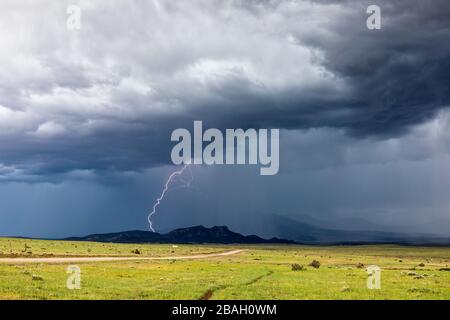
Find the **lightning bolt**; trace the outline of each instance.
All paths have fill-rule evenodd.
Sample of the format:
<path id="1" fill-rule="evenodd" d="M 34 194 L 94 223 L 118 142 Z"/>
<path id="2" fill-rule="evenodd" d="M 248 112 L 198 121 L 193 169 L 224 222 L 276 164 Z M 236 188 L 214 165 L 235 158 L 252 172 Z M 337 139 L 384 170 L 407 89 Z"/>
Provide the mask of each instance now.
<path id="1" fill-rule="evenodd" d="M 156 200 L 151 211 L 148 216 L 149 229 L 153 232 L 155 232 L 155 229 L 153 228 L 153 224 L 151 220 L 152 216 L 157 213 L 157 208 L 160 204 L 163 199 L 164 199 L 165 195 L 169 190 L 170 185 L 173 180 L 178 177 L 180 181 L 185 185 L 181 186 L 182 187 L 189 187 L 193 180 L 192 170 L 191 172 L 190 164 L 185 164 L 181 169 L 173 172 L 168 178 L 165 184 L 161 194 Z M 190 179 L 187 181 L 181 178 L 181 177 L 187 168 L 190 173 Z"/>

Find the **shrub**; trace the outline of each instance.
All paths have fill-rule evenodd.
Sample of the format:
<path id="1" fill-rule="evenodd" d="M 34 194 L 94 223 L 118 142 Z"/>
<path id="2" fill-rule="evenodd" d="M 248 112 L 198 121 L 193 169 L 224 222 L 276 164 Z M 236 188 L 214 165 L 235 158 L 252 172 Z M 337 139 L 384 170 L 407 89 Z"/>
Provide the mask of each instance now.
<path id="1" fill-rule="evenodd" d="M 321 267 L 319 266 L 321 265 L 319 261 L 315 260 L 314 260 L 308 265 L 311 266 L 317 269 L 317 268 Z"/>
<path id="2" fill-rule="evenodd" d="M 341 289 L 341 292 L 350 292 L 351 290 L 351 288 L 347 286 L 343 286 Z"/>
<path id="3" fill-rule="evenodd" d="M 291 265 L 291 270 L 294 271 L 301 271 L 305 270 L 305 267 L 303 265 L 299 264 L 295 264 L 297 263 Z"/>

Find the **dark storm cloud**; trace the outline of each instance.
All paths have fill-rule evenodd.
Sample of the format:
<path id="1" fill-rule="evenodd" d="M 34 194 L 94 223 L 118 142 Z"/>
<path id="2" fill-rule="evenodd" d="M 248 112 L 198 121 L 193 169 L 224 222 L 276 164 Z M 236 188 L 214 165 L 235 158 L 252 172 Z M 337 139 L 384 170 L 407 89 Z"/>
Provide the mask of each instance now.
<path id="1" fill-rule="evenodd" d="M 334 95 L 323 88 L 309 92 L 297 91 L 293 88 L 270 98 L 257 94 L 254 98 L 252 112 L 243 116 L 247 125 L 279 126 L 286 128 L 308 128 L 325 126 L 343 128 L 355 135 L 391 137 L 402 133 L 413 125 L 424 122 L 435 116 L 436 112 L 450 105 L 450 11 L 450 4 L 446 1 L 434 1 L 427 3 L 420 1 L 342 1 L 333 3 L 340 6 L 344 13 L 340 11 L 307 34 L 301 30 L 302 23 L 296 26 L 287 21 L 286 31 L 290 28 L 297 44 L 302 45 L 317 51 L 315 62 L 346 83 L 348 91 L 340 95 Z M 367 16 L 363 14 L 368 6 L 374 3 L 378 4 L 382 11 L 382 29 L 377 31 L 368 30 L 365 23 Z M 324 6 L 333 6 L 331 1 L 323 1 Z"/>
<path id="2" fill-rule="evenodd" d="M 132 171 L 168 163 L 170 150 L 169 135 L 177 127 L 192 127 L 192 120 L 203 120 L 207 127 L 277 127 L 290 129 L 335 128 L 348 132 L 359 139 L 369 136 L 388 138 L 402 134 L 410 127 L 424 122 L 450 104 L 450 7 L 446 1 L 432 0 L 432 5 L 419 1 L 375 1 L 382 9 L 382 30 L 366 29 L 366 7 L 373 2 L 349 1 L 237 1 L 191 1 L 79 2 L 82 12 L 82 29 L 73 33 L 65 29 L 67 2 L 49 2 L 48 6 L 29 1 L 2 3 L 0 32 L 2 48 L 0 60 L 4 75 L 0 78 L 0 174 L 5 180 L 37 179 L 36 175 L 57 174 L 80 170 L 113 171 Z"/>
<path id="3" fill-rule="evenodd" d="M 333 39 L 317 37 L 312 37 L 306 41 L 324 52 L 325 56 L 323 66 L 346 79 L 354 90 L 348 102 L 357 110 L 361 110 L 347 124 L 348 128 L 356 134 L 390 135 L 402 132 L 410 126 L 430 119 L 440 109 L 450 105 L 450 40 L 450 6 L 448 1 L 438 0 L 426 3 L 421 1 L 376 1 L 382 10 L 382 29 L 377 33 L 357 26 L 362 26 L 361 17 L 356 16 L 340 21 L 332 21 Z M 362 10 L 373 2 L 359 2 L 346 1 L 344 5 L 351 5 Z"/>

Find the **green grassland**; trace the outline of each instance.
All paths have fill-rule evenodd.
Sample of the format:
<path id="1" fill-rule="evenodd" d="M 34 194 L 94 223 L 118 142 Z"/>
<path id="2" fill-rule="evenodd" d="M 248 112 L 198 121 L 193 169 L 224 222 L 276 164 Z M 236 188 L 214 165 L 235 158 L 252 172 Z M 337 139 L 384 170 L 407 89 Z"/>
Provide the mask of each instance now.
<path id="1" fill-rule="evenodd" d="M 0 299 L 199 299 L 205 296 L 212 299 L 450 299 L 450 247 L 414 247 L 387 245 L 353 246 L 316 246 L 282 245 L 273 246 L 261 245 L 180 245 L 174 246 L 166 244 L 109 244 L 86 242 L 55 241 L 0 238 L 0 257 L 48 257 L 129 256 L 148 257 L 191 255 L 241 249 L 246 251 L 233 255 L 192 260 L 167 260 L 92 262 L 75 263 L 81 268 L 81 290 L 70 290 L 66 288 L 66 273 L 67 263 L 9 263 L 0 263 Z M 381 290 L 369 290 L 366 285 L 367 273 L 365 269 L 368 265 L 378 265 L 381 269 Z M 306 269 L 292 272 L 291 265 L 295 263 L 303 265 Z M 313 259 L 320 262 L 320 269 L 308 265 Z M 137 248 L 141 254 L 132 253 Z"/>

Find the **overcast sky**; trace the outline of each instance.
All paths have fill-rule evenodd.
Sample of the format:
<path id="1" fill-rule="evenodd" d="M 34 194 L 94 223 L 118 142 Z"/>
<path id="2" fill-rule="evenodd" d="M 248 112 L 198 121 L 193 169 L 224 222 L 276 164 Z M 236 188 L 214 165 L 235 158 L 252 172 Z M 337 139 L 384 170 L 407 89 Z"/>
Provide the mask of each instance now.
<path id="1" fill-rule="evenodd" d="M 192 128 L 194 120 L 202 120 L 205 127 L 230 128 L 280 128 L 280 172 L 274 176 L 260 176 L 256 166 L 193 166 L 193 187 L 171 190 L 154 217 L 154 227 L 159 230 L 191 225 L 228 225 L 237 231 L 267 235 L 269 229 L 265 221 L 275 213 L 302 220 L 306 216 L 325 220 L 358 218 L 387 227 L 450 235 L 450 107 L 450 5 L 447 0 L 331 1 L 218 0 L 166 1 L 51 1 L 1 0 L 0 10 L 0 234 L 56 237 L 89 233 L 147 228 L 147 216 L 167 177 L 175 168 L 170 163 L 170 133 L 178 127 Z M 367 8 L 371 3 L 381 7 L 382 26 L 379 31 L 366 28 Z M 67 7 L 70 3 L 81 7 L 81 30 L 67 30 Z"/>

